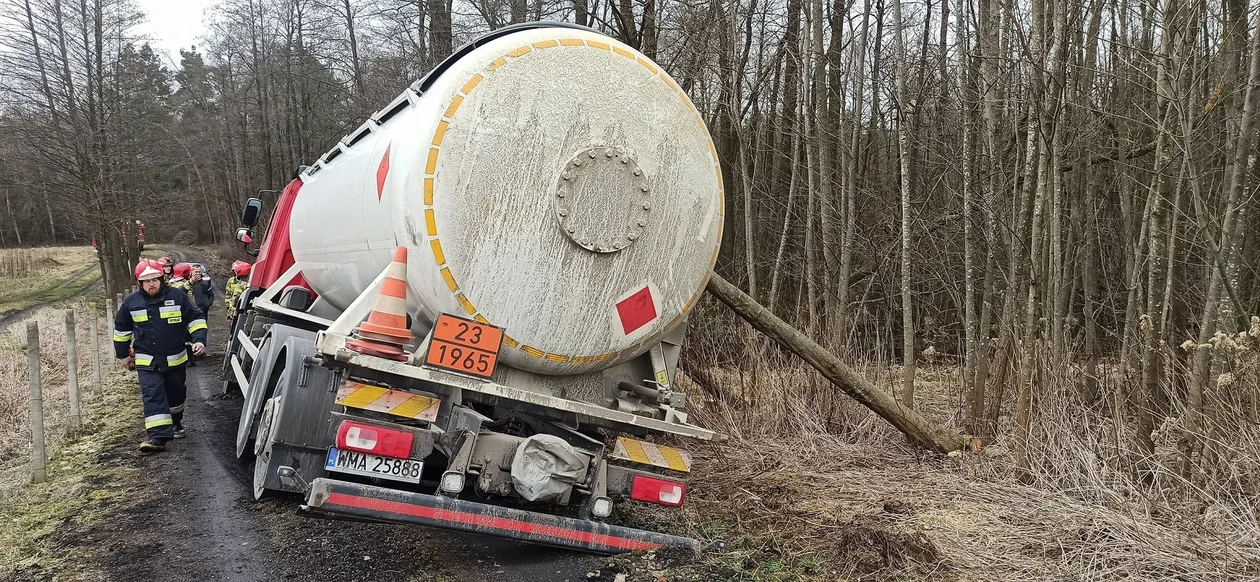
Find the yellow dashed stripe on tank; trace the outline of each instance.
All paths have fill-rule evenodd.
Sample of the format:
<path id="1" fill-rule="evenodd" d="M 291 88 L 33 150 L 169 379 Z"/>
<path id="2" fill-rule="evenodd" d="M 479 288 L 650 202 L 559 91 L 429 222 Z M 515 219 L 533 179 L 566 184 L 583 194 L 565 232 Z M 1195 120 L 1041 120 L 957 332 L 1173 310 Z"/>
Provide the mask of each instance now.
<path id="1" fill-rule="evenodd" d="M 436 261 L 439 266 L 445 265 L 445 256 L 439 240 L 435 239 L 430 242 L 432 252 Z"/>
<path id="2" fill-rule="evenodd" d="M 479 322 L 489 324 L 462 290 L 448 264 L 441 245 L 433 207 L 437 165 L 440 149 L 453 117 L 466 99 L 488 74 L 508 64 L 509 59 L 519 58 L 536 49 L 542 50 L 557 47 L 587 47 L 598 50 L 609 51 L 638 63 L 673 89 L 680 99 L 694 114 L 698 125 L 704 133 L 715 169 L 720 200 L 717 217 L 719 228 L 710 270 L 716 262 L 716 248 L 720 248 L 724 203 L 724 188 L 720 164 L 711 136 L 698 110 L 678 84 L 652 61 L 614 43 L 570 38 L 539 41 L 518 47 L 493 60 L 482 73 L 475 73 L 451 99 L 435 132 L 425 165 L 424 196 L 426 231 L 432 239 L 430 244 L 435 261 L 449 289 L 465 312 Z M 584 356 L 572 356 L 547 352 L 522 344 L 505 335 L 503 343 L 530 356 L 558 363 L 586 364 L 593 362 L 606 362 L 617 358 L 618 352 Z M 684 306 L 676 321 L 691 309 L 708 282 L 706 278 Z"/>
<path id="3" fill-rule="evenodd" d="M 444 139 L 445 134 L 449 127 L 449 123 L 446 121 L 441 121 L 438 125 L 435 135 L 432 141 L 432 145 L 436 147 L 441 145 L 441 144 Z"/>
<path id="4" fill-rule="evenodd" d="M 546 353 L 543 351 L 528 345 L 522 345 L 520 348 L 523 352 L 531 356 L 538 358 L 544 357 Z"/>

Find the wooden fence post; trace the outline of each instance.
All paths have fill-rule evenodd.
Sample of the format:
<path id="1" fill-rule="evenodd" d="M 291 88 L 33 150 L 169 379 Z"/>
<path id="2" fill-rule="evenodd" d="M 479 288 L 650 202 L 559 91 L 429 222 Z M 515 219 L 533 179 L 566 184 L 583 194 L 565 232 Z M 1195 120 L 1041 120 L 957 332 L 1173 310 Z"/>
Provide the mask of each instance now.
<path id="1" fill-rule="evenodd" d="M 41 367 L 38 322 L 33 320 L 27 322 L 27 345 L 30 387 L 30 416 L 32 443 L 32 470 L 31 477 L 32 483 L 43 483 L 47 480 L 42 403 L 42 394 L 40 380 L 40 373 Z"/>
<path id="2" fill-rule="evenodd" d="M 95 302 L 91 302 L 88 304 L 90 312 L 90 326 L 92 339 L 91 344 L 92 348 L 93 390 L 99 392 L 101 389 L 101 370 L 100 355 L 101 349 L 99 331 L 99 323 L 100 315 Z"/>
<path id="3" fill-rule="evenodd" d="M 79 426 L 81 422 L 81 415 L 78 380 L 78 367 L 74 309 L 67 309 L 65 314 L 67 356 L 67 384 L 69 403 L 69 411 L 68 426 L 73 428 Z"/>

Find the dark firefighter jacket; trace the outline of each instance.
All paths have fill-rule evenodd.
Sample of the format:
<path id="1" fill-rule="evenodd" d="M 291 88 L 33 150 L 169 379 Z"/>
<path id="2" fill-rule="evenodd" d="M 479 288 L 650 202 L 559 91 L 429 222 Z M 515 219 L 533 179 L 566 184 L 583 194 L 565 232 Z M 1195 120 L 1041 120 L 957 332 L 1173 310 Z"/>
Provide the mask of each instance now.
<path id="1" fill-rule="evenodd" d="M 215 300 L 215 292 L 208 277 L 204 277 L 196 283 L 190 283 L 194 298 L 194 302 L 205 315 L 213 305 Z"/>
<path id="2" fill-rule="evenodd" d="M 190 301 L 186 293 L 163 284 L 158 293 L 152 297 L 147 296 L 142 289 L 132 293 L 123 302 L 115 319 L 113 337 L 116 358 L 121 359 L 129 356 L 129 348 L 134 349 L 135 366 L 142 369 L 162 370 L 183 365 L 188 361 L 189 355 L 186 343 L 190 335 L 193 343 L 207 343 L 208 327 L 203 312 Z"/>

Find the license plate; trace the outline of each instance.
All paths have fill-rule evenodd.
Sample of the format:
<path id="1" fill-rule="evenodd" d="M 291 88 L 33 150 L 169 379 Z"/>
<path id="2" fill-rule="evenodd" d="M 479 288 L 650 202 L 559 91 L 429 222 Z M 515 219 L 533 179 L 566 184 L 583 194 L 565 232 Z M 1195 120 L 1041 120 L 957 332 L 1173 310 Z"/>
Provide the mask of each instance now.
<path id="1" fill-rule="evenodd" d="M 326 460 L 325 470 L 352 474 L 413 483 L 419 483 L 423 462 L 416 460 L 407 460 L 384 457 L 330 447 Z"/>

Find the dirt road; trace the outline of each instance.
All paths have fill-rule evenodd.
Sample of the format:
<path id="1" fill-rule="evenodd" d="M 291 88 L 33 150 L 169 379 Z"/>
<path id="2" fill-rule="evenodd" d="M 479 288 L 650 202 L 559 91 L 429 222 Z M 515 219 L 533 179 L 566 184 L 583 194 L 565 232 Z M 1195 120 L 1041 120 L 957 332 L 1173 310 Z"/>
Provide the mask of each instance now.
<path id="1" fill-rule="evenodd" d="M 229 581 L 300 580 L 325 581 L 586 581 L 588 572 L 604 563 L 600 558 L 577 553 L 425 528 L 314 519 L 297 515 L 298 496 L 255 502 L 251 493 L 252 465 L 235 460 L 233 447 L 241 398 L 239 393 L 223 395 L 219 374 L 227 322 L 221 304 L 211 311 L 211 356 L 188 370 L 187 439 L 173 442 L 164 453 L 143 457 L 134 450 L 144 435 L 137 415 L 135 433 L 112 443 L 98 461 L 134 468 L 143 481 L 135 497 L 93 528 L 67 536 L 66 545 L 91 548 L 99 569 L 111 580 Z M 180 260 L 199 259 L 194 252 L 176 254 Z"/>
<path id="2" fill-rule="evenodd" d="M 56 286 L 35 292 L 31 296 L 20 299 L 30 299 L 31 304 L 26 307 L 0 315 L 0 330 L 12 324 L 19 323 L 51 301 L 69 299 L 73 298 L 99 284 L 101 277 L 98 265 L 93 264 L 74 272 Z"/>

